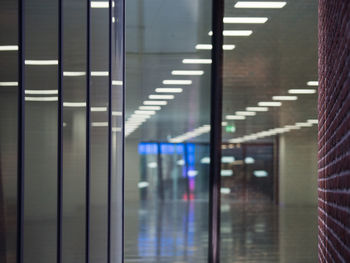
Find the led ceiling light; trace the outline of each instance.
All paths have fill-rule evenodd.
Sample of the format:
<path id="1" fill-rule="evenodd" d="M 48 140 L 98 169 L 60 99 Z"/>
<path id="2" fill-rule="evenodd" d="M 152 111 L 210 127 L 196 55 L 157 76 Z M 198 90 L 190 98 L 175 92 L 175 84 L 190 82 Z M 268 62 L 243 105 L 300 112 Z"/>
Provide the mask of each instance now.
<path id="1" fill-rule="evenodd" d="M 122 128 L 120 127 L 112 127 L 112 132 L 121 132 L 122 130 Z"/>
<path id="2" fill-rule="evenodd" d="M 222 122 L 222 126 L 227 126 L 228 124 L 228 122 Z"/>
<path id="3" fill-rule="evenodd" d="M 91 112 L 106 112 L 107 111 L 107 107 L 91 107 Z"/>
<path id="4" fill-rule="evenodd" d="M 314 94 L 316 93 L 316 89 L 291 89 L 287 91 L 289 92 L 287 93 L 292 94 Z"/>
<path id="5" fill-rule="evenodd" d="M 225 118 L 228 120 L 244 120 L 247 118 L 244 116 L 231 115 L 227 115 Z"/>
<path id="6" fill-rule="evenodd" d="M 18 86 L 18 82 L 0 82 L 0 86 Z"/>
<path id="7" fill-rule="evenodd" d="M 58 65 L 58 60 L 25 60 L 25 65 Z"/>
<path id="8" fill-rule="evenodd" d="M 223 36 L 249 36 L 254 32 L 251 30 L 224 30 L 223 32 Z M 213 35 L 213 32 L 211 31 L 209 31 L 208 35 L 211 36 Z"/>
<path id="9" fill-rule="evenodd" d="M 282 103 L 280 102 L 260 102 L 259 101 L 258 106 L 273 107 L 278 107 L 282 105 Z"/>
<path id="10" fill-rule="evenodd" d="M 251 111 L 239 111 L 235 112 L 236 115 L 245 116 L 255 116 L 256 114 L 255 112 Z"/>
<path id="11" fill-rule="evenodd" d="M 157 88 L 156 87 L 155 92 L 160 93 L 179 93 L 183 92 L 183 89 L 181 88 Z"/>
<path id="12" fill-rule="evenodd" d="M 310 86 L 318 86 L 319 84 L 319 82 L 317 81 L 311 81 L 307 82 L 307 85 Z"/>
<path id="13" fill-rule="evenodd" d="M 210 44 L 198 44 L 194 47 L 198 50 L 212 50 L 212 45 Z M 227 45 L 223 45 L 223 50 L 233 50 L 235 47 L 235 45 L 225 44 Z"/>
<path id="14" fill-rule="evenodd" d="M 220 172 L 221 176 L 233 176 L 233 171 L 231 170 L 221 170 L 221 174 Z"/>
<path id="15" fill-rule="evenodd" d="M 163 105 L 167 105 L 167 101 L 144 101 L 143 104 L 146 105 L 157 105 L 161 106 Z"/>
<path id="16" fill-rule="evenodd" d="M 91 74 L 91 76 L 109 76 L 109 72 L 107 71 L 92 71 Z"/>
<path id="17" fill-rule="evenodd" d="M 278 101 L 294 101 L 298 99 L 298 97 L 296 96 L 273 96 L 272 99 Z"/>
<path id="18" fill-rule="evenodd" d="M 86 107 L 86 102 L 63 102 L 63 106 L 66 107 Z"/>
<path id="19" fill-rule="evenodd" d="M 267 22 L 268 20 L 268 18 L 266 17 L 224 17 L 223 22 L 225 23 L 242 24 L 262 24 Z"/>
<path id="20" fill-rule="evenodd" d="M 190 85 L 192 84 L 192 80 L 163 80 L 162 84 L 163 83 L 165 85 Z"/>
<path id="21" fill-rule="evenodd" d="M 180 75 L 199 76 L 204 74 L 204 71 L 202 70 L 174 70 L 170 73 L 173 75 Z"/>
<path id="22" fill-rule="evenodd" d="M 268 111 L 268 107 L 247 107 L 246 109 L 247 111 L 260 112 L 264 112 Z"/>
<path id="23" fill-rule="evenodd" d="M 64 71 L 63 74 L 63 76 L 72 77 L 80 76 L 84 76 L 87 74 L 84 72 L 78 72 L 68 71 Z"/>
<path id="24" fill-rule="evenodd" d="M 25 94 L 31 94 L 46 95 L 54 95 L 58 94 L 58 90 L 25 90 Z"/>
<path id="25" fill-rule="evenodd" d="M 287 3 L 283 1 L 277 2 L 279 1 L 238 1 L 235 5 L 234 7 L 237 8 L 278 8 L 283 8 Z"/>
<path id="26" fill-rule="evenodd" d="M 117 80 L 113 80 L 112 83 L 112 85 L 122 86 L 123 85 L 123 81 Z"/>
<path id="27" fill-rule="evenodd" d="M 1 45 L 0 47 L 0 51 L 16 51 L 18 50 L 18 46 L 16 45 Z"/>
<path id="28" fill-rule="evenodd" d="M 139 109 L 142 110 L 159 110 L 162 108 L 159 106 L 140 106 Z"/>
<path id="29" fill-rule="evenodd" d="M 183 59 L 182 63 L 185 64 L 211 64 L 212 62 L 212 60 L 210 59 Z"/>
<path id="30" fill-rule="evenodd" d="M 149 95 L 149 99 L 167 99 L 169 100 L 174 99 L 174 95 Z"/>
<path id="31" fill-rule="evenodd" d="M 40 102 L 53 101 L 58 101 L 58 97 L 25 97 L 25 101 L 36 101 Z"/>

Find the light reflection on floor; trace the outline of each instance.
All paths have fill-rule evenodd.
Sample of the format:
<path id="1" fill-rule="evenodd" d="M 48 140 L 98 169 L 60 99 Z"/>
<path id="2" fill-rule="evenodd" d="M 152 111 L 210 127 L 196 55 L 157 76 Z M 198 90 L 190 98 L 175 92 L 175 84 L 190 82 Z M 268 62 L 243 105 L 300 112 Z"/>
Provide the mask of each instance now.
<path id="1" fill-rule="evenodd" d="M 222 203 L 221 246 L 221 262 L 226 263 L 233 262 L 237 263 L 270 262 L 287 262 L 300 263 L 317 262 L 317 207 L 283 207 L 279 208 L 269 203 L 227 203 Z M 208 222 L 208 202 L 195 200 L 190 202 L 182 201 L 166 201 L 162 203 L 150 202 L 138 206 L 127 204 L 126 209 L 125 256 L 125 263 L 138 262 L 171 263 L 196 263 L 207 262 Z"/>

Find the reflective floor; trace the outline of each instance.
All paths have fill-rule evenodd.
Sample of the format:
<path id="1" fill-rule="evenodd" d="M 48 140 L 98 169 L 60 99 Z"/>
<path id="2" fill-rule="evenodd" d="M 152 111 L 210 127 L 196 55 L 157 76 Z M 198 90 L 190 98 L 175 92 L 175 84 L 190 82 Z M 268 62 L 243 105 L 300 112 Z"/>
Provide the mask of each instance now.
<path id="1" fill-rule="evenodd" d="M 222 207 L 221 248 L 221 262 L 260 262 L 290 262 L 296 263 L 317 262 L 317 207 L 277 207 L 269 203 L 235 203 L 223 201 Z M 208 236 L 207 229 L 208 225 L 207 218 L 207 202 L 199 201 L 168 201 L 161 203 L 127 204 L 126 214 L 125 253 L 125 262 L 153 262 L 162 263 L 207 262 L 207 242 Z"/>

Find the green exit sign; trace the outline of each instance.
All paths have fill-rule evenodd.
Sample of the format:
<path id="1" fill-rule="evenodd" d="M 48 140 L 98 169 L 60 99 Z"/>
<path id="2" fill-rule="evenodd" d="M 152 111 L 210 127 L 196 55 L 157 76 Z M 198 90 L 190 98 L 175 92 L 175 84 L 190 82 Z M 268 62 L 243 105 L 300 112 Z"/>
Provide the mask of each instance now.
<path id="1" fill-rule="evenodd" d="M 226 132 L 230 133 L 234 133 L 236 131 L 236 127 L 233 125 L 229 125 L 225 127 Z"/>

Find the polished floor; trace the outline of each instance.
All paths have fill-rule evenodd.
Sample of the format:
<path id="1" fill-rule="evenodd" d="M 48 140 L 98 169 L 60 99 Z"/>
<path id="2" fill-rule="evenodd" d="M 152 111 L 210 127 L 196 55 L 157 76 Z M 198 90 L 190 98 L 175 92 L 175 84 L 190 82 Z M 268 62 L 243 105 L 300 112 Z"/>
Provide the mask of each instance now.
<path id="1" fill-rule="evenodd" d="M 306 263 L 317 262 L 317 207 L 278 207 L 270 203 L 242 203 L 223 201 L 222 207 L 221 234 L 221 263 L 252 263 L 256 262 L 263 263 L 281 262 L 286 263 Z M 125 257 L 125 263 L 140 262 L 169 263 L 196 263 L 207 262 L 208 222 L 208 203 L 204 201 L 180 201 L 153 202 L 126 204 Z"/>

